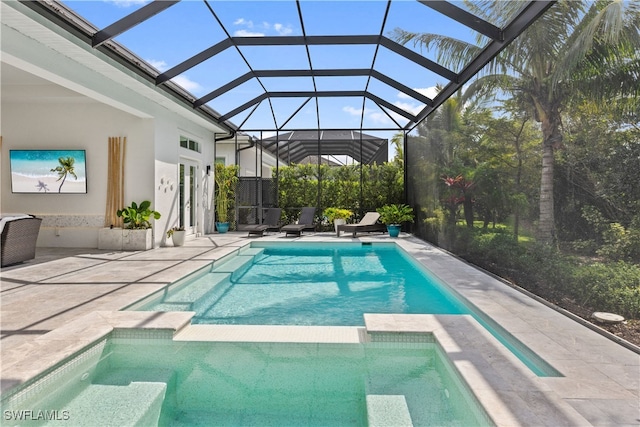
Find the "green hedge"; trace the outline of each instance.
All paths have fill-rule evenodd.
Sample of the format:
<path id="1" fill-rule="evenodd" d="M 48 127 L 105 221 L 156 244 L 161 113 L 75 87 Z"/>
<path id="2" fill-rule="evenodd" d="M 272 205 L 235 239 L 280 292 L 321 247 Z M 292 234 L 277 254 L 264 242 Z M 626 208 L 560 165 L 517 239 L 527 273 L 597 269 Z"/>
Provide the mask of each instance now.
<path id="1" fill-rule="evenodd" d="M 468 261 L 508 279 L 520 286 L 534 293 L 541 288 L 545 288 L 545 297 L 551 297 L 552 301 L 569 298 L 584 307 L 593 311 L 605 311 L 619 314 L 629 319 L 640 319 L 640 266 L 627 261 L 590 263 L 581 258 L 567 256 L 549 245 L 527 244 L 517 243 L 513 236 L 507 233 L 484 233 L 480 231 L 470 232 L 462 229 L 458 234 L 454 252 L 459 254 Z"/>
<path id="2" fill-rule="evenodd" d="M 374 211 L 385 204 L 404 203 L 404 175 L 402 167 L 398 162 L 387 162 L 381 165 L 362 165 L 362 172 L 359 165 L 335 166 L 304 164 L 294 164 L 290 166 L 282 166 L 277 169 L 273 169 L 274 176 L 278 181 L 278 204 L 286 213 L 290 210 L 294 211 L 305 206 L 314 206 L 319 207 L 318 213 L 329 207 L 336 207 L 348 209 L 357 212 Z M 318 206 L 318 194 L 320 194 L 320 206 Z"/>

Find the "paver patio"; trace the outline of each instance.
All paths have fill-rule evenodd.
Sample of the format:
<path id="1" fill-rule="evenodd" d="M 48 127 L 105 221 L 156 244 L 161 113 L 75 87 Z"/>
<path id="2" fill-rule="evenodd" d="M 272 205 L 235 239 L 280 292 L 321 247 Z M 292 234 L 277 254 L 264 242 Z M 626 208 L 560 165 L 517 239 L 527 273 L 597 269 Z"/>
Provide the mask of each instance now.
<path id="1" fill-rule="evenodd" d="M 490 405 L 500 424 L 555 425 L 596 425 L 625 426 L 640 425 L 640 355 L 481 271 L 418 239 L 406 235 L 396 241 L 442 280 L 456 290 L 562 373 L 564 377 L 537 377 L 503 355 L 503 349 L 475 338 L 475 326 L 463 322 L 425 316 L 393 315 L 366 315 L 366 327 L 369 332 L 402 331 L 433 332 L 476 393 L 485 406 Z M 254 240 L 242 232 L 195 238 L 179 248 L 169 247 L 134 253 L 71 249 L 39 249 L 35 261 L 3 269 L 1 277 L 1 321 L 2 391 L 25 379 L 25 363 L 46 348 L 69 353 L 74 347 L 72 339 L 83 340 L 80 336 L 62 339 L 45 334 L 57 328 L 72 330 L 83 316 L 109 317 L 108 312 L 116 311 Z M 256 328 L 192 325 L 179 331 L 175 339 L 253 340 L 264 336 L 265 330 L 256 333 Z M 333 233 L 303 234 L 302 241 L 390 241 L 385 235 L 337 239 Z M 291 339 L 301 332 L 298 326 L 279 334 L 273 333 L 273 340 Z M 305 340 L 321 339 L 327 333 L 310 329 L 303 333 Z M 282 234 L 273 234 L 259 240 L 293 241 Z M 357 334 L 344 333 L 338 340 L 358 339 Z M 39 366 L 29 366 L 30 372 L 39 370 Z M 42 360 L 43 367 L 52 360 Z M 186 321 L 181 316 L 177 323 Z"/>

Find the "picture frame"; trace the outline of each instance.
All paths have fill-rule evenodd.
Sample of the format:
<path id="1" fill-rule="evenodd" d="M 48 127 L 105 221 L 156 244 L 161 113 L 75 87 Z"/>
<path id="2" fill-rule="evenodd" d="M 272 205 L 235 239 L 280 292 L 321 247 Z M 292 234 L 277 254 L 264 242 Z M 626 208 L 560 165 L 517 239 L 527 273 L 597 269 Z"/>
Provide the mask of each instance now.
<path id="1" fill-rule="evenodd" d="M 11 193 L 28 194 L 87 194 L 87 186 L 86 151 L 81 149 L 26 149 L 24 150 L 9 150 L 11 177 Z"/>

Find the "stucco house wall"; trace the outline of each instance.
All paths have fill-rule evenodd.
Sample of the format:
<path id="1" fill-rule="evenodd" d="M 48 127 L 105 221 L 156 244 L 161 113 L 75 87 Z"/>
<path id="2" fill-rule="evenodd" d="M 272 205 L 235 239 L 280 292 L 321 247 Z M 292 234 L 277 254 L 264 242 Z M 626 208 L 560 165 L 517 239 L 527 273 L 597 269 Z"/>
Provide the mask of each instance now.
<path id="1" fill-rule="evenodd" d="M 178 214 L 179 164 L 181 159 L 190 159 L 198 164 L 198 187 L 197 202 L 200 207 L 197 232 L 211 232 L 207 218 L 212 217 L 213 174 L 206 175 L 206 165 L 213 165 L 215 158 L 214 138 L 228 133 L 227 129 L 204 118 L 159 92 L 151 82 L 146 81 L 35 14 L 17 2 L 2 2 L 1 54 L 2 78 L 0 134 L 2 138 L 0 169 L 0 212 L 36 214 L 44 219 L 37 246 L 50 247 L 97 247 L 98 230 L 103 227 L 106 206 L 108 138 L 114 136 L 127 137 L 124 192 L 125 204 L 149 199 L 162 216 L 154 225 L 154 241 L 156 246 L 164 244 L 167 229 L 176 224 Z M 11 192 L 9 153 L 11 149 L 85 149 L 87 157 L 87 194 L 15 194 Z M 200 153 L 180 147 L 180 135 L 197 140 L 200 144 Z"/>

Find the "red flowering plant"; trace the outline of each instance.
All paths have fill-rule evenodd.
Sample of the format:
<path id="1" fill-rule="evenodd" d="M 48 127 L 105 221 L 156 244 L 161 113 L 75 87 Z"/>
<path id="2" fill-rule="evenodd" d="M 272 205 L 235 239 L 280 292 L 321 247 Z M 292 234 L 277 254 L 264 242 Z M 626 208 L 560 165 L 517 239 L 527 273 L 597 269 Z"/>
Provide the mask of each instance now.
<path id="1" fill-rule="evenodd" d="M 449 223 L 453 225 L 456 221 L 458 209 L 459 205 L 463 204 L 465 219 L 468 227 L 473 227 L 473 199 L 472 192 L 475 187 L 475 183 L 470 180 L 466 180 L 462 174 L 452 177 L 446 175 L 442 176 L 442 180 L 449 190 L 447 195 L 442 199 L 442 203 L 449 213 Z"/>

